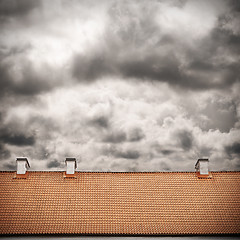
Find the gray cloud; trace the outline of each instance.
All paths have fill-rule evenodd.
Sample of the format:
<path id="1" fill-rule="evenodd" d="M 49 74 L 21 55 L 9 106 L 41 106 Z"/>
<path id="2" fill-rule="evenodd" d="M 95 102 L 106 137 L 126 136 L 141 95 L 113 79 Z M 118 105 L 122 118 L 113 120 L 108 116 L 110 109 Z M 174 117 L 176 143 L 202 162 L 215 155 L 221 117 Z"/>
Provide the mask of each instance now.
<path id="1" fill-rule="evenodd" d="M 133 128 L 132 130 L 128 132 L 128 141 L 132 142 L 136 142 L 142 140 L 145 136 L 141 128 Z"/>
<path id="2" fill-rule="evenodd" d="M 225 147 L 225 150 L 228 155 L 234 154 L 239 155 L 240 155 L 240 143 L 238 142 L 234 142 L 233 144 Z"/>
<path id="3" fill-rule="evenodd" d="M 108 120 L 107 116 L 97 116 L 96 118 L 92 119 L 87 123 L 90 124 L 91 124 L 97 127 L 104 128 L 108 128 L 109 126 L 109 118 Z"/>
<path id="4" fill-rule="evenodd" d="M 119 158 L 134 159 L 138 159 L 140 157 L 140 153 L 137 151 L 132 150 L 128 150 L 126 151 L 117 151 L 114 155 L 114 156 Z"/>
<path id="5" fill-rule="evenodd" d="M 6 129 L 1 129 L 0 132 L 0 141 L 3 141 L 1 142 L 6 143 L 12 145 L 21 146 L 34 145 L 35 141 L 35 140 L 34 136 L 26 136 L 25 134 L 21 133 L 13 132 Z"/>
<path id="6" fill-rule="evenodd" d="M 5 148 L 3 144 L 2 145 L 0 141 L 0 159 L 8 159 L 11 155 L 10 151 Z"/>
<path id="7" fill-rule="evenodd" d="M 170 155 L 174 153 L 176 149 L 172 148 L 174 147 L 168 146 L 170 144 L 160 144 L 156 142 L 155 141 L 152 145 L 152 154 L 153 156 L 156 155 L 157 152 L 157 157 L 160 153 L 162 155 L 166 155 L 166 156 Z"/>
<path id="8" fill-rule="evenodd" d="M 111 69 L 111 62 L 110 64 L 111 59 L 106 59 L 106 53 L 101 53 L 94 52 L 93 55 L 78 55 L 74 58 L 73 65 L 73 76 L 77 78 L 79 78 L 80 81 L 85 82 L 91 81 L 112 73 L 115 69 Z"/>
<path id="9" fill-rule="evenodd" d="M 218 100 L 216 101 L 209 101 L 209 102 L 206 107 L 202 112 L 204 115 L 208 117 L 208 122 L 205 127 L 207 129 L 218 129 L 223 132 L 227 132 L 232 128 L 233 128 L 235 124 L 238 120 L 237 116 L 236 105 L 234 102 L 224 101 Z"/>
<path id="10" fill-rule="evenodd" d="M 105 30 L 95 45 L 89 45 L 83 53 L 74 54 L 71 68 L 73 76 L 81 82 L 90 82 L 99 78 L 113 75 L 125 78 L 149 79 L 155 81 L 166 82 L 174 86 L 191 89 L 202 90 L 212 88 L 224 89 L 239 81 L 239 63 L 238 54 L 240 50 L 239 41 L 240 33 L 237 28 L 239 22 L 238 13 L 239 4 L 235 1 L 229 1 L 224 4 L 221 0 L 206 4 L 210 10 L 225 8 L 225 10 L 215 10 L 212 14 L 216 21 L 206 34 L 196 39 L 192 39 L 194 32 L 190 32 L 187 40 L 183 23 L 182 34 L 178 35 L 177 28 L 167 32 L 167 17 L 158 21 L 159 16 L 166 14 L 167 10 L 173 9 L 181 15 L 185 11 L 191 18 L 194 13 L 189 11 L 188 6 L 197 7 L 197 2 L 193 1 L 161 2 L 154 1 L 150 3 L 144 1 L 140 3 L 136 1 L 130 2 L 123 2 L 105 2 L 106 22 Z M 50 77 L 36 71 L 32 65 L 32 60 L 27 62 L 22 68 L 21 74 L 23 74 L 22 81 L 16 81 L 12 75 L 14 62 L 6 63 L 5 61 L 0 63 L 0 72 L 2 77 L 1 86 L 2 92 L 11 92 L 26 95 L 32 95 L 53 89 L 59 82 L 52 80 L 44 81 L 45 77 Z M 0 13 L 1 17 L 12 16 L 22 17 L 34 9 L 34 15 L 26 21 L 30 24 L 32 19 L 35 27 L 39 27 L 39 17 L 41 12 L 46 12 L 46 17 L 43 21 L 58 19 L 55 15 L 51 18 L 41 1 L 34 2 L 26 0 L 22 1 L 0 1 Z M 68 6 L 66 14 L 72 12 L 75 18 L 75 9 L 87 12 L 87 3 L 80 5 L 73 3 Z M 10 48 L 2 45 L 7 52 L 17 53 L 21 47 L 17 45 Z M 53 14 L 61 14 L 61 9 L 65 3 L 56 3 L 57 9 Z M 34 48 L 34 44 L 29 41 L 26 45 Z M 47 31 L 42 34 L 47 37 L 52 33 Z M 26 59 L 19 59 L 23 63 Z M 22 26 L 24 31 L 28 30 Z"/>
<path id="11" fill-rule="evenodd" d="M 161 162 L 161 169 L 164 171 L 169 171 L 171 168 L 168 163 L 164 162 Z"/>
<path id="12" fill-rule="evenodd" d="M 161 29 L 155 20 L 161 9 L 161 7 L 155 3 L 147 7 L 145 3 L 129 4 L 125 2 L 124 4 L 116 3 L 109 9 L 109 25 L 106 31 L 103 41 L 84 55 L 80 54 L 75 57 L 73 63 L 73 75 L 81 81 L 91 81 L 99 77 L 111 75 L 119 75 L 126 78 L 149 79 L 169 83 L 170 85 L 177 86 L 184 88 L 200 90 L 212 88 L 223 89 L 239 81 L 239 60 L 236 54 L 240 49 L 240 43 L 239 39 L 240 35 L 225 27 L 236 19 L 235 15 L 231 12 L 231 19 L 227 10 L 224 14 L 215 15 L 219 19 L 214 28 L 207 35 L 200 39 L 195 41 L 192 47 L 185 44 L 174 32 L 170 33 L 163 33 Z M 219 53 L 220 46 L 224 50 L 226 57 L 235 55 L 231 63 Z M 223 23 L 223 17 L 225 20 L 224 25 Z"/>
<path id="13" fill-rule="evenodd" d="M 20 138 L 24 138 L 25 135 L 26 139 L 31 136 L 28 133 L 20 127 L 22 127 L 21 121 L 20 123 L 19 119 L 12 119 L 9 122 L 6 120 L 8 115 L 8 109 L 3 108 L 3 109 L 0 113 L 0 139 L 1 141 L 6 143 L 11 142 L 15 143 L 15 136 L 16 138 L 16 142 L 18 142 L 17 139 Z"/>
<path id="14" fill-rule="evenodd" d="M 111 132 L 106 135 L 103 139 L 103 142 L 112 143 L 119 143 L 123 142 L 127 140 L 126 133 L 120 131 L 118 132 Z"/>
<path id="15" fill-rule="evenodd" d="M 51 77 L 49 66 L 45 66 L 44 72 L 39 72 L 41 71 L 35 69 L 32 62 L 26 59 L 24 56 L 31 47 L 27 46 L 20 46 L 16 48 L 11 48 L 6 52 L 2 54 L 0 53 L 0 74 L 1 78 L 0 85 L 0 99 L 12 97 L 18 100 L 13 103 L 16 105 L 27 99 L 31 98 L 38 94 L 52 90 L 55 86 L 54 80 Z"/>
<path id="16" fill-rule="evenodd" d="M 117 131 L 112 128 L 112 130 L 107 131 L 105 136 L 103 136 L 103 142 L 110 143 L 114 143 L 131 142 L 137 142 L 142 140 L 145 136 L 142 130 L 143 129 L 137 128 L 133 128 L 128 131 L 117 130 Z"/>
<path id="17" fill-rule="evenodd" d="M 1 97 L 17 94 L 17 95 L 28 96 L 32 97 L 33 96 L 40 93 L 52 90 L 54 87 L 54 83 L 50 79 L 46 79 L 46 71 L 48 71 L 47 65 L 44 73 L 40 73 L 35 70 L 34 69 L 31 62 L 30 62 L 23 58 L 24 63 L 22 63 L 21 69 L 19 73 L 21 76 L 20 80 L 13 75 L 14 69 L 18 67 L 14 62 L 9 63 L 5 63 L 3 59 L 0 63 L 0 72 L 1 78 L 0 89 Z M 50 75 L 47 76 L 50 77 Z"/>
<path id="18" fill-rule="evenodd" d="M 194 170 L 194 164 L 190 165 L 190 161 L 206 155 L 210 158 L 214 170 L 239 169 L 238 150 L 240 120 L 239 115 L 240 68 L 239 64 L 240 34 L 239 1 L 198 1 L 192 0 L 180 1 L 104 1 L 97 3 L 90 1 L 35 1 L 0 1 L 0 72 L 1 78 L 0 82 L 1 114 L 0 135 L 1 168 L 11 169 L 15 168 L 8 162 L 18 156 L 27 156 L 33 162 L 32 169 L 60 167 L 59 162 L 67 156 L 73 156 L 82 158 L 80 169 L 110 171 L 183 171 Z"/>
<path id="19" fill-rule="evenodd" d="M 16 164 L 12 163 L 7 163 L 3 165 L 5 166 L 4 167 L 8 169 L 8 170 L 12 170 L 12 171 L 16 170 Z"/>
<path id="20" fill-rule="evenodd" d="M 9 135 L 3 135 L 0 137 L 0 141 L 1 140 L 5 143 L 11 144 L 12 145 L 23 146 L 30 145 L 34 145 L 35 141 L 34 137 L 32 136 L 28 136 L 30 137 L 23 135 L 25 134 L 13 134 Z"/>
<path id="21" fill-rule="evenodd" d="M 0 3 L 0 14 L 1 18 L 11 17 L 22 16 L 29 13 L 32 10 L 40 5 L 41 1 L 22 0 L 21 1 L 15 0 L 9 0 L 11 1 L 5 0 L 1 0 Z"/>
<path id="22" fill-rule="evenodd" d="M 50 168 L 55 168 L 60 166 L 60 164 L 56 159 L 54 160 L 53 160 L 47 164 L 47 167 Z"/>
<path id="23" fill-rule="evenodd" d="M 107 147 L 103 148 L 103 152 L 105 155 L 109 155 L 114 157 L 115 158 L 132 159 L 138 159 L 141 155 L 141 153 L 139 151 L 130 149 L 122 149 L 118 147 L 114 146 L 109 146 L 111 147 L 105 148 Z"/>
<path id="24" fill-rule="evenodd" d="M 175 152 L 173 150 L 169 150 L 165 149 L 160 151 L 163 153 L 161 154 L 165 155 L 169 155 Z"/>
<path id="25" fill-rule="evenodd" d="M 199 149 L 200 155 L 203 156 L 211 156 L 212 152 L 214 152 L 214 148 L 212 147 L 213 148 L 205 146 L 201 147 L 200 145 Z"/>
<path id="26" fill-rule="evenodd" d="M 184 150 L 188 151 L 192 148 L 193 144 L 193 138 L 192 133 L 186 130 L 182 130 L 177 133 L 177 138 L 179 139 L 180 145 Z"/>

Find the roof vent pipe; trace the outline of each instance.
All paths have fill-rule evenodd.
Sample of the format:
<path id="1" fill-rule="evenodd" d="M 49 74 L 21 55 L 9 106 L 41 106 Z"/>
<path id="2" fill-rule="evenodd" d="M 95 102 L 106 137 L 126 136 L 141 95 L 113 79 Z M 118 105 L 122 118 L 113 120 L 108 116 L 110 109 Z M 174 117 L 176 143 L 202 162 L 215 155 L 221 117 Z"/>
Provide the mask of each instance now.
<path id="1" fill-rule="evenodd" d="M 195 167 L 196 171 L 200 173 L 200 175 L 208 175 L 209 173 L 209 160 L 207 159 L 198 159 L 197 164 L 196 162 Z"/>
<path id="2" fill-rule="evenodd" d="M 75 169 L 77 168 L 76 158 L 66 158 L 65 162 L 67 166 L 66 174 L 70 174 L 71 175 L 75 173 Z"/>
<path id="3" fill-rule="evenodd" d="M 30 165 L 27 159 L 28 158 L 21 157 L 16 159 L 17 165 L 17 174 L 26 174 L 27 169 L 30 168 Z"/>

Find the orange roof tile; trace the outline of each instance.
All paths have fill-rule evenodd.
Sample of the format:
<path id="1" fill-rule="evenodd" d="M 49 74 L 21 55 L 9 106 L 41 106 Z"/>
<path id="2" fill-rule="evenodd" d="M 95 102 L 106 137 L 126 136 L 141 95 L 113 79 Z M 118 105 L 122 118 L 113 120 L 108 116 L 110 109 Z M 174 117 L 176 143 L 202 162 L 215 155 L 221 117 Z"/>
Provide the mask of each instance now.
<path id="1" fill-rule="evenodd" d="M 240 234 L 240 172 L 211 172 L 211 178 L 199 179 L 194 172 L 173 172 L 131 173 L 77 172 L 74 178 L 64 178 L 64 172 L 28 172 L 27 178 L 16 178 L 16 172 L 0 172 L 0 234 L 165 234 Z"/>

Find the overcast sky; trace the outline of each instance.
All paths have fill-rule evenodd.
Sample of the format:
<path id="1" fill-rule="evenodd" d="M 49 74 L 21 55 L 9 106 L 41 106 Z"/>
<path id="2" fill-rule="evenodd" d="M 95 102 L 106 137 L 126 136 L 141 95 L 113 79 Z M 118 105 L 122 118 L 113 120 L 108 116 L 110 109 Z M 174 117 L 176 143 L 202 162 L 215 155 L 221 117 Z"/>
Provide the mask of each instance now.
<path id="1" fill-rule="evenodd" d="M 25 156 L 30 160 L 31 170 L 64 170 L 64 161 L 66 157 L 76 157 L 78 161 L 78 170 L 105 171 L 193 171 L 197 158 L 209 157 L 211 170 L 240 170 L 240 1 L 216 0 L 168 0 L 116 1 L 112 0 L 98 1 L 64 1 L 0 0 L 0 170 L 16 170 L 15 158 Z"/>

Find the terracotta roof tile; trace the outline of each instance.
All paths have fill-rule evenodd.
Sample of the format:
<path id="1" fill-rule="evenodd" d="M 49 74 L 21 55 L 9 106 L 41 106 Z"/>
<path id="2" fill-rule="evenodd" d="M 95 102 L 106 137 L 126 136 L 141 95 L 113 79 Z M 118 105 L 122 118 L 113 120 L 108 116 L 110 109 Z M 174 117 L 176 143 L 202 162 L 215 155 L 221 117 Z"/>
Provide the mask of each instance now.
<path id="1" fill-rule="evenodd" d="M 194 172 L 150 173 L 114 173 L 92 172 L 77 172 L 74 178 L 65 178 L 63 172 L 28 172 L 27 178 L 15 178 L 17 172 L 0 172 L 0 234 L 132 234 L 240 234 L 240 172 L 211 172 L 211 178 L 200 179 Z"/>

